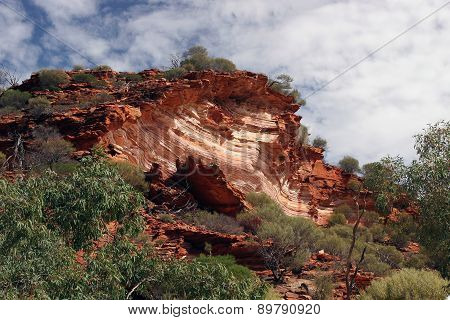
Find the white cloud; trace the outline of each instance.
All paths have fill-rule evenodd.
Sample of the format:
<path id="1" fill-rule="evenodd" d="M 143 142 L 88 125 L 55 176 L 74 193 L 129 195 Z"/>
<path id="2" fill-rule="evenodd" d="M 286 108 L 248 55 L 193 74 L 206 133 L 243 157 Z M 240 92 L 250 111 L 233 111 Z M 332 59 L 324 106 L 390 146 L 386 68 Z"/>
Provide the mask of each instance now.
<path id="1" fill-rule="evenodd" d="M 35 68 L 39 55 L 39 48 L 35 45 L 31 43 L 33 28 L 33 26 L 13 11 L 16 10 L 20 12 L 23 9 L 15 3 L 8 1 L 5 3 L 9 6 L 0 5 L 0 44 L 0 63 L 9 67 L 10 67 L 20 75 L 25 75 L 31 69 Z"/>
<path id="2" fill-rule="evenodd" d="M 99 0 L 69 0 L 71 1 L 63 0 L 32 0 L 35 4 L 45 10 L 52 20 L 57 20 L 61 19 L 67 21 L 73 18 L 77 18 L 84 17 L 96 14 Z"/>
<path id="3" fill-rule="evenodd" d="M 115 1 L 93 1 L 83 0 L 67 1 L 49 0 L 43 1 L 33 0 L 46 11 L 53 24 L 51 31 L 99 63 L 105 63 L 119 69 L 141 69 L 145 67 L 167 65 L 170 53 L 179 52 L 195 42 L 208 47 L 212 54 L 231 58 L 240 68 L 271 74 L 286 72 L 294 77 L 298 86 L 308 95 L 312 88 L 324 83 L 444 3 L 444 0 L 404 0 L 388 1 L 328 0 L 314 1 L 298 0 L 264 1 L 258 0 L 200 1 L 150 1 L 146 4 L 138 4 L 120 12 L 104 9 L 105 4 L 114 7 Z M 307 105 L 300 113 L 313 132 L 328 139 L 330 147 L 328 158 L 334 162 L 347 153 L 353 155 L 363 162 L 373 161 L 386 154 L 399 154 L 411 160 L 414 155 L 412 135 L 420 131 L 425 125 L 450 116 L 450 44 L 447 37 L 450 32 L 450 5 L 307 100 Z M 72 51 L 68 56 L 72 64 L 83 60 Z"/>

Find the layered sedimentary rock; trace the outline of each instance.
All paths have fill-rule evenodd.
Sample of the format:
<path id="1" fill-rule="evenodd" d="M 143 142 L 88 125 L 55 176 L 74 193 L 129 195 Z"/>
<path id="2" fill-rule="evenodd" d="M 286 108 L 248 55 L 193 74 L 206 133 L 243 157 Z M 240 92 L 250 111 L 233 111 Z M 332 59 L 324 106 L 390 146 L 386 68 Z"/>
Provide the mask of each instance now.
<path id="1" fill-rule="evenodd" d="M 350 177 L 337 168 L 324 163 L 321 149 L 299 145 L 296 138 L 301 118 L 296 113 L 299 108 L 292 98 L 271 90 L 266 76 L 243 71 L 224 73 L 210 71 L 189 73 L 183 80 L 167 81 L 158 76 L 158 71 L 141 72 L 144 80 L 119 86 L 111 80 L 118 74 L 114 72 L 101 74 L 101 78 L 108 82 L 108 89 L 95 89 L 86 84 L 67 84 L 61 92 L 38 91 L 34 94 L 47 95 L 54 105 L 69 105 L 64 110 L 36 119 L 27 112 L 14 117 L 2 117 L 0 123 L 0 150 L 7 151 L 14 144 L 10 132 L 20 132 L 24 138 L 30 137 L 32 129 L 39 124 L 57 127 L 67 140 L 71 140 L 79 151 L 87 150 L 97 143 L 103 144 L 114 157 L 135 163 L 150 172 L 158 170 L 158 178 L 152 180 L 155 188 L 154 200 L 163 195 L 164 188 L 178 187 L 179 192 L 186 190 L 193 196 L 199 205 L 228 214 L 234 214 L 245 206 L 245 194 L 252 191 L 263 191 L 279 202 L 287 214 L 311 216 L 320 223 L 334 205 L 351 198 L 346 189 L 346 184 Z M 82 107 L 81 101 L 105 91 L 114 97 L 114 101 Z M 30 91 L 35 84 L 37 77 L 33 77 L 21 87 Z"/>

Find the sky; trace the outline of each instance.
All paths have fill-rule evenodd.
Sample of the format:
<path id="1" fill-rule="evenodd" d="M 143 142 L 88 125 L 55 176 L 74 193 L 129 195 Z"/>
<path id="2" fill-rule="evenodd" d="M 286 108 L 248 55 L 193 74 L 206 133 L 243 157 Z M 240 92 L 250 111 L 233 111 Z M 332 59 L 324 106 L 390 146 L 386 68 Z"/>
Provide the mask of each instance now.
<path id="1" fill-rule="evenodd" d="M 15 71 L 25 78 L 32 72 L 45 67 L 70 68 L 75 64 L 91 65 L 106 64 L 120 71 L 138 71 L 152 67 L 168 67 L 170 54 L 181 53 L 192 45 L 204 45 L 212 55 L 229 58 L 241 69 L 268 74 L 273 77 L 281 73 L 288 73 L 295 79 L 294 84 L 307 99 L 307 104 L 298 113 L 303 117 L 302 123 L 309 127 L 312 138 L 318 135 L 328 139 L 327 161 L 334 163 L 347 154 L 356 157 L 361 164 L 377 160 L 386 155 L 401 155 L 408 163 L 415 157 L 413 135 L 418 133 L 430 123 L 450 119 L 450 2 L 446 0 L 308 0 L 192 0 L 157 1 L 153 0 L 0 0 L 0 63 Z M 445 7 L 322 89 L 317 90 L 378 48 L 446 3 Z"/>

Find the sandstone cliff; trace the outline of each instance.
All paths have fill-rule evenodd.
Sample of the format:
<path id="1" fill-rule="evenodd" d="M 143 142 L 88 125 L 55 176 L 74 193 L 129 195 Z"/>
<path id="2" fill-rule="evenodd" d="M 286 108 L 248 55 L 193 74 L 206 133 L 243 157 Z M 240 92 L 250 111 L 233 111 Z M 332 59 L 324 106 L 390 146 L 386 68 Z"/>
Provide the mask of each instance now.
<path id="1" fill-rule="evenodd" d="M 113 71 L 93 73 L 106 82 L 108 87 L 99 89 L 86 84 L 69 83 L 56 92 L 33 90 L 38 80 L 35 74 L 21 85 L 21 89 L 31 90 L 35 95 L 45 95 L 52 102 L 53 112 L 38 116 L 29 111 L 13 116 L 1 116 L 0 121 L 0 150 L 8 153 L 14 142 L 13 133 L 19 133 L 28 142 L 33 128 L 39 125 L 54 126 L 82 153 L 98 143 L 104 145 L 113 157 L 130 161 L 139 165 L 147 171 L 151 185 L 151 200 L 157 203 L 171 202 L 172 209 L 182 208 L 193 201 L 204 207 L 233 215 L 245 205 L 244 195 L 252 191 L 263 191 L 279 202 L 287 214 L 310 216 L 322 224 L 334 205 L 350 198 L 345 186 L 350 177 L 337 168 L 324 163 L 322 150 L 308 146 L 298 145 L 296 138 L 301 119 L 296 113 L 299 108 L 292 98 L 270 90 L 266 76 L 243 71 L 220 73 L 211 71 L 193 72 L 176 81 L 168 81 L 162 78 L 157 70 L 149 70 L 141 73 L 142 81 L 119 83 L 116 79 L 119 73 Z M 84 104 L 83 101 L 94 100 L 100 94 L 108 94 L 113 98 L 106 102 Z"/>

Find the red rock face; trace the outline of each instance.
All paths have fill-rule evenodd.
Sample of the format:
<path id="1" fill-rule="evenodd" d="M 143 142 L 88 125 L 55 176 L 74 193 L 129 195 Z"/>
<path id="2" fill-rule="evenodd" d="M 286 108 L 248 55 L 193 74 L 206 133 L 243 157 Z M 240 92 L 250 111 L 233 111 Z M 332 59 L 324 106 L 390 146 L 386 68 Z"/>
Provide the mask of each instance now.
<path id="1" fill-rule="evenodd" d="M 233 215 L 246 205 L 243 200 L 246 193 L 254 191 L 263 191 L 279 202 L 287 214 L 309 216 L 322 224 L 334 205 L 351 199 L 345 187 L 350 176 L 342 174 L 341 170 L 324 163 L 321 149 L 300 146 L 295 142 L 301 118 L 295 114 L 299 107 L 291 98 L 268 89 L 266 76 L 243 71 L 224 73 L 209 71 L 189 73 L 184 79 L 171 82 L 156 77 L 157 70 L 140 73 L 145 79 L 137 83 L 118 86 L 113 80 L 117 73 L 111 72 L 102 73 L 100 77 L 110 85 L 106 90 L 116 101 L 83 108 L 80 101 L 102 92 L 85 84 L 69 84 L 64 86 L 60 92 L 34 92 L 47 95 L 54 105 L 70 104 L 74 107 L 37 120 L 26 112 L 16 117 L 2 117 L 0 123 L 0 150 L 5 151 L 13 144 L 8 132 L 21 132 L 26 140 L 37 123 L 57 127 L 67 140 L 71 140 L 79 151 L 87 150 L 97 143 L 107 146 L 113 156 L 138 164 L 147 170 L 151 170 L 157 163 L 159 172 L 159 183 L 153 182 L 153 196 L 162 197 L 163 193 L 184 184 L 198 203 L 217 211 Z M 32 78 L 21 87 L 28 90 L 35 85 L 36 77 Z"/>

